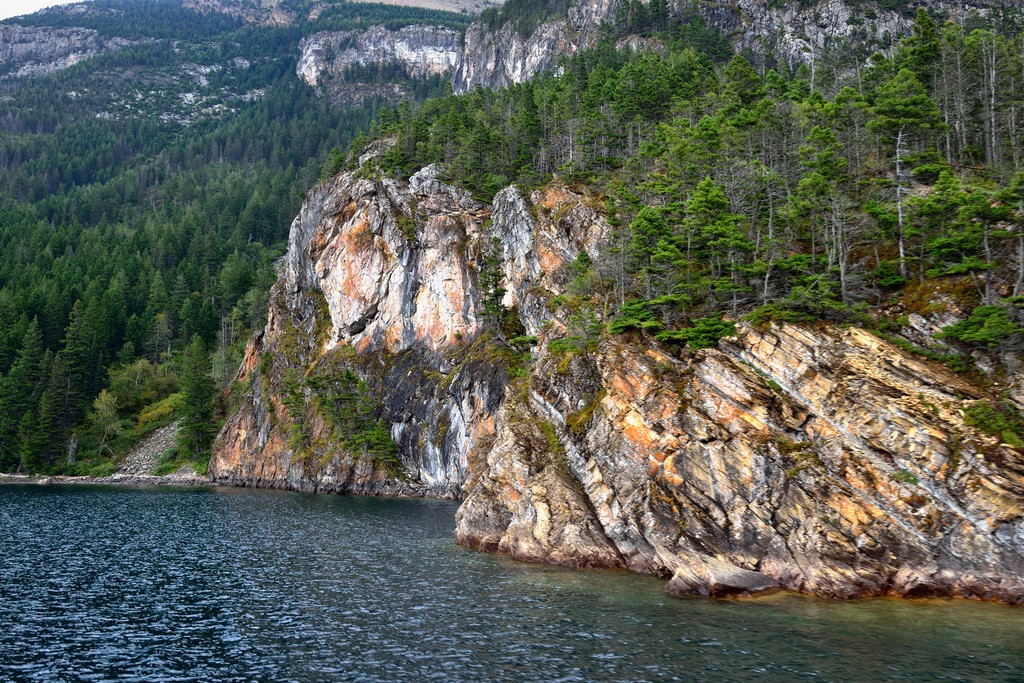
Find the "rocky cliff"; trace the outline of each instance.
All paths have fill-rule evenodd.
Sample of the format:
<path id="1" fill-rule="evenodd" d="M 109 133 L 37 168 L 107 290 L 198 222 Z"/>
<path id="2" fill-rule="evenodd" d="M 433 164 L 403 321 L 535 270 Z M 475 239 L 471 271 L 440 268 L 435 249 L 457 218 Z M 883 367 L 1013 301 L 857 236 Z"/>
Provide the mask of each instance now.
<path id="1" fill-rule="evenodd" d="M 708 26 L 721 30 L 736 50 L 774 58 L 791 65 L 812 61 L 830 51 L 837 51 L 854 44 L 863 49 L 890 47 L 892 38 L 908 33 L 913 25 L 913 11 L 893 11 L 890 4 L 849 0 L 818 0 L 814 2 L 766 2 L 762 0 L 737 0 L 733 3 L 684 1 L 668 2 L 672 12 L 679 16 L 696 10 Z M 522 82 L 556 66 L 559 59 L 596 44 L 602 23 L 614 21 L 620 0 L 580 0 L 572 4 L 564 16 L 553 16 L 524 35 L 517 31 L 514 16 L 492 31 L 484 22 L 473 23 L 467 31 L 464 50 L 452 82 L 456 92 L 465 92 L 477 86 L 496 88 Z M 957 20 L 973 11 L 984 11 L 994 4 L 991 0 L 973 0 L 966 2 L 931 0 L 921 4 Z"/>
<path id="2" fill-rule="evenodd" d="M 220 13 L 243 21 L 250 24 L 259 24 L 271 26 L 281 26 L 293 24 L 299 16 L 298 12 L 290 8 L 280 0 L 183 0 L 183 6 L 201 13 Z"/>
<path id="3" fill-rule="evenodd" d="M 453 70 L 461 51 L 462 32 L 448 27 L 423 25 L 410 25 L 392 31 L 382 26 L 373 26 L 364 31 L 325 31 L 303 38 L 299 45 L 300 55 L 296 70 L 298 76 L 311 86 L 329 94 L 341 104 L 358 92 L 370 93 L 375 84 L 380 94 L 395 96 L 394 87 L 380 86 L 380 75 L 419 79 L 447 74 Z M 370 74 L 365 67 L 371 67 L 378 73 Z M 356 72 L 361 67 L 364 74 Z M 398 95 L 404 94 L 399 87 Z"/>
<path id="4" fill-rule="evenodd" d="M 77 28 L 25 27 L 14 24 L 0 25 L 0 76 L 22 76 L 41 75 L 63 69 L 109 50 L 123 47 L 131 42 L 120 38 L 103 38 L 93 29 Z"/>
<path id="5" fill-rule="evenodd" d="M 402 182 L 360 171 L 344 174 L 312 190 L 295 221 L 264 331 L 251 342 L 233 399 L 238 405 L 219 436 L 209 472 L 217 482 L 302 490 L 463 497 L 455 531 L 462 544 L 526 559 L 567 565 L 624 567 L 664 577 L 672 594 L 738 594 L 785 588 L 826 596 L 951 595 L 1024 602 L 1024 454 L 966 424 L 963 412 L 987 397 L 942 367 L 916 358 L 863 330 L 832 325 L 744 327 L 716 348 L 694 352 L 667 349 L 639 337 L 616 336 L 568 350 L 548 342 L 573 332 L 576 321 L 557 304 L 570 280 L 566 267 L 584 250 L 595 260 L 609 228 L 594 197 L 556 182 L 528 195 L 510 186 L 486 204 L 445 183 L 433 166 Z M 338 408 L 355 392 L 323 391 L 354 375 L 398 448 L 396 460 L 348 447 Z M 507 314 L 497 319 L 485 304 L 502 292 Z"/>
<path id="6" fill-rule="evenodd" d="M 446 73 L 452 70 L 460 53 L 461 33 L 455 29 L 439 26 L 412 25 L 393 30 L 380 26 L 374 26 L 362 32 L 344 31 L 316 33 L 300 41 L 300 56 L 296 73 L 311 86 L 316 87 L 326 75 L 344 78 L 347 69 L 357 66 L 380 65 L 395 65 L 401 67 L 409 78 L 423 78 Z"/>
<path id="7" fill-rule="evenodd" d="M 785 326 L 762 330 L 747 329 L 720 348 L 679 357 L 623 340 L 605 340 L 593 358 L 541 358 L 523 400 L 507 402 L 497 419 L 497 442 L 473 461 L 456 533 L 462 543 L 527 559 L 574 565 L 621 566 L 666 577 L 672 594 L 735 594 L 782 587 L 827 596 L 904 595 L 957 595 L 1018 601 L 1024 596 L 1024 522 L 1022 516 L 1024 461 L 1019 452 L 966 428 L 960 411 L 978 396 L 971 387 L 860 330 L 810 329 Z"/>
<path id="8" fill-rule="evenodd" d="M 503 394 L 505 370 L 498 364 L 483 361 L 488 350 L 477 305 L 476 270 L 490 208 L 438 180 L 432 169 L 425 169 L 406 184 L 344 175 L 313 190 L 292 227 L 288 253 L 282 263 L 280 280 L 272 290 L 270 316 L 265 331 L 250 344 L 241 376 L 251 389 L 218 438 L 217 451 L 210 469 L 214 479 L 233 483 L 292 487 L 305 490 L 457 496 L 464 478 L 469 448 L 487 428 Z M 384 410 L 401 458 L 402 474 L 396 477 L 387 464 L 339 448 L 309 386 L 287 388 L 297 380 L 288 373 L 337 375 L 347 369 L 357 371 Z"/>

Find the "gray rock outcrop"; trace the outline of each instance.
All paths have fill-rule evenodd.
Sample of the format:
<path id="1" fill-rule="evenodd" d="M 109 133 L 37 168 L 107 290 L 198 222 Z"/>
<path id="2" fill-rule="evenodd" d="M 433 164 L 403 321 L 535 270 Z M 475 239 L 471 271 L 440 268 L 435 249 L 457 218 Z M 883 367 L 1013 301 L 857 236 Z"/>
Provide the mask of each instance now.
<path id="1" fill-rule="evenodd" d="M 393 65 L 399 66 L 408 78 L 423 78 L 447 73 L 452 71 L 460 54 L 461 32 L 447 27 L 423 25 L 411 25 L 392 31 L 382 26 L 374 26 L 362 32 L 348 31 L 320 32 L 302 39 L 299 46 L 300 56 L 297 67 L 297 74 L 312 87 L 320 87 L 329 78 L 344 79 L 347 70 L 354 66 Z"/>
<path id="2" fill-rule="evenodd" d="M 92 29 L 72 28 L 27 27 L 14 24 L 0 25 L 0 76 L 17 76 L 40 75 L 61 70 L 107 51 L 127 46 L 131 41 L 118 38 L 104 38 Z"/>
<path id="3" fill-rule="evenodd" d="M 842 50 L 854 44 L 867 49 L 888 49 L 894 38 L 909 32 L 913 25 L 913 12 L 896 12 L 882 3 L 845 0 L 818 0 L 814 2 L 786 2 L 770 3 L 763 0 L 737 0 L 731 3 L 682 1 L 669 2 L 672 12 L 679 14 L 696 9 L 708 26 L 722 31 L 736 50 L 773 58 L 793 66 L 814 61 L 828 52 Z M 496 88 L 523 82 L 557 66 L 558 60 L 597 43 L 602 22 L 614 22 L 619 0 L 581 0 L 572 5 L 564 16 L 555 16 L 539 24 L 527 36 L 519 35 L 511 21 L 492 31 L 479 21 L 467 29 L 464 50 L 452 80 L 454 92 L 466 92 L 477 86 Z M 963 3 L 944 0 L 927 0 L 922 4 L 955 19 L 977 12 L 984 12 L 997 3 L 992 0 L 969 0 Z"/>

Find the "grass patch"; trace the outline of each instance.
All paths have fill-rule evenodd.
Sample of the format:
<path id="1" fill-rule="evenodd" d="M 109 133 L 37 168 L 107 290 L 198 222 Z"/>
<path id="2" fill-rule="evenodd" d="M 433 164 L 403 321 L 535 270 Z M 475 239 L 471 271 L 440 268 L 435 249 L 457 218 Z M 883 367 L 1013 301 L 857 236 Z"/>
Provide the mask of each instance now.
<path id="1" fill-rule="evenodd" d="M 596 410 L 598 410 L 603 399 L 607 394 L 606 389 L 602 389 L 597 393 L 579 410 L 571 413 L 566 417 L 566 425 L 571 434 L 578 436 L 582 436 L 585 432 Z"/>
<path id="2" fill-rule="evenodd" d="M 813 444 L 809 442 L 795 442 L 780 436 L 775 441 L 776 448 L 783 457 L 794 463 L 791 467 L 787 468 L 786 473 L 787 478 L 792 478 L 805 469 L 822 466 L 818 453 L 812 450 Z"/>
<path id="3" fill-rule="evenodd" d="M 892 474 L 893 481 L 894 480 L 901 483 L 912 485 L 916 485 L 919 483 L 919 479 L 916 474 L 906 469 L 900 469 Z"/>
<path id="4" fill-rule="evenodd" d="M 144 408 L 140 413 L 137 421 L 136 430 L 140 432 L 146 432 L 170 422 L 183 406 L 184 402 L 184 393 L 175 393 L 158 402 Z"/>
<path id="5" fill-rule="evenodd" d="M 174 473 L 189 462 L 188 458 L 181 453 L 178 449 L 170 449 L 162 453 L 159 458 L 157 466 L 152 474 L 158 476 L 165 476 Z"/>

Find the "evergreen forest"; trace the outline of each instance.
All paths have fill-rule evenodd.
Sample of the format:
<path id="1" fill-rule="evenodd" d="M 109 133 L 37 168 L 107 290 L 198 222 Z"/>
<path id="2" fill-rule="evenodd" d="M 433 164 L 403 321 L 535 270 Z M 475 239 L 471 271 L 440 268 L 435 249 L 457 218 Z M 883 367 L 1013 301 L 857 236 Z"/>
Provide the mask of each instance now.
<path id="1" fill-rule="evenodd" d="M 732 50 L 728 37 L 704 23 L 696 12 L 670 13 L 665 2 L 625 2 L 597 45 L 563 61 L 555 72 L 503 90 L 451 95 L 440 82 L 418 85 L 413 98 L 396 106 L 369 100 L 346 110 L 333 107 L 295 76 L 297 38 L 314 30 L 429 21 L 464 28 L 466 17 L 408 8 L 345 4 L 313 21 L 279 28 L 244 26 L 228 17 L 187 29 L 174 4 L 100 0 L 94 5 L 134 9 L 91 19 L 97 31 L 139 39 L 129 46 L 48 76 L 0 80 L 0 471 L 106 475 L 119 455 L 160 426 L 182 419 L 181 448 L 167 457 L 165 472 L 191 460 L 202 468 L 217 421 L 248 335 L 263 326 L 275 267 L 306 188 L 355 160 L 372 139 L 394 143 L 359 173 L 407 177 L 429 163 L 441 163 L 448 180 L 487 201 L 512 182 L 528 191 L 555 180 L 593 195 L 615 228 L 597 260 L 583 255 L 572 266 L 570 293 L 552 302 L 571 324 L 555 350 L 583 351 L 609 332 L 691 349 L 712 345 L 739 321 L 822 321 L 865 326 L 907 348 L 984 382 L 976 366 L 986 352 L 1017 351 L 1024 340 L 1024 36 L 1018 16 L 1004 13 L 952 24 L 919 8 L 912 33 L 883 55 L 838 50 L 812 62 L 791 65 Z M 524 35 L 564 5 L 515 0 L 481 17 L 488 26 L 511 22 Z M 912 317 L 946 313 L 960 321 L 945 327 L 938 346 L 916 344 L 902 335 Z M 235 65 L 203 72 L 197 96 L 211 105 L 181 107 L 180 73 L 204 64 Z M 984 420 L 1016 431 L 1021 419 L 997 405 Z"/>
<path id="2" fill-rule="evenodd" d="M 232 382 L 249 332 L 264 325 L 275 260 L 284 252 L 290 224 L 307 189 L 338 166 L 352 139 L 367 129 L 383 101 L 368 99 L 337 108 L 295 76 L 299 39 L 313 32 L 428 22 L 463 28 L 468 17 L 416 8 L 340 3 L 317 19 L 280 27 L 250 26 L 220 14 L 198 15 L 174 1 L 94 0 L 88 14 L 51 11 L 10 20 L 24 26 L 86 27 L 130 43 L 52 74 L 0 79 L 0 448 L 0 471 L 104 475 L 114 471 L 114 460 L 160 426 L 182 419 L 179 450 L 167 454 L 160 471 L 168 472 L 189 461 L 202 473 L 218 415 L 224 415 L 219 393 Z M 446 86 L 438 81 L 409 84 L 414 97 L 443 94 Z"/>
<path id="3" fill-rule="evenodd" d="M 597 263 L 583 255 L 572 267 L 572 292 L 553 301 L 570 324 L 567 338 L 552 341 L 559 351 L 583 350 L 603 333 L 629 334 L 691 349 L 713 345 L 742 319 L 755 323 L 828 321 L 865 326 L 908 350 L 987 382 L 975 365 L 979 353 L 1019 350 L 1024 337 L 1024 43 L 1019 15 L 1005 12 L 954 24 L 917 9 L 913 31 L 885 54 L 832 53 L 812 64 L 786 65 L 731 51 L 727 39 L 694 14 L 669 17 L 655 3 L 624 3 L 623 22 L 607 29 L 598 45 L 562 62 L 560 72 L 497 92 L 479 89 L 465 95 L 404 104 L 381 113 L 371 135 L 396 141 L 371 172 L 407 176 L 428 163 L 442 163 L 450 181 L 487 200 L 510 182 L 529 190 L 554 180 L 593 196 L 615 228 Z M 914 316 L 959 318 L 926 344 L 914 343 L 904 333 Z M 621 39 L 630 34 L 641 50 L 623 49 Z M 1021 424 L 1013 411 L 999 407 L 1008 423 Z"/>

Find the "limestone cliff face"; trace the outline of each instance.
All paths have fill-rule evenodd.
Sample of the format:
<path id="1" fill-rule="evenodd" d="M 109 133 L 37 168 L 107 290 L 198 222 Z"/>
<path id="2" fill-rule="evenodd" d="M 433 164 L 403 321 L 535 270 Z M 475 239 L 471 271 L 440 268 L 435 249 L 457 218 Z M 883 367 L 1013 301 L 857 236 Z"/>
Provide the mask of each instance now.
<path id="1" fill-rule="evenodd" d="M 792 65 L 813 60 L 829 50 L 839 50 L 851 40 L 862 46 L 886 49 L 892 38 L 909 32 L 913 23 L 913 12 L 895 12 L 878 3 L 852 2 L 848 0 L 819 0 L 815 2 L 766 2 L 762 0 L 737 0 L 728 3 L 705 1 L 695 3 L 686 0 L 669 3 L 675 13 L 681 13 L 696 8 L 708 25 L 719 29 L 729 38 L 737 52 L 746 50 L 758 55 L 770 55 Z M 464 50 L 452 80 L 455 92 L 465 92 L 477 86 L 496 88 L 526 81 L 556 66 L 558 59 L 593 45 L 598 38 L 601 23 L 614 21 L 619 0 L 581 0 L 572 5 L 564 17 L 554 17 L 538 26 L 526 37 L 519 35 L 510 23 L 490 32 L 480 21 L 467 30 Z M 932 0 L 922 3 L 955 19 L 973 11 L 983 11 L 995 4 L 992 0 L 970 0 L 966 2 Z"/>
<path id="2" fill-rule="evenodd" d="M 0 76 L 21 76 L 40 75 L 64 69 L 106 51 L 124 46 L 130 42 L 122 39 L 101 37 L 93 29 L 77 28 L 25 27 L 14 24 L 0 25 Z"/>
<path id="3" fill-rule="evenodd" d="M 464 545 L 567 566 L 617 566 L 665 577 L 671 593 L 733 594 L 785 588 L 826 596 L 947 595 L 1024 602 L 1024 454 L 965 424 L 962 412 L 983 396 L 944 368 L 923 362 L 862 330 L 785 325 L 759 329 L 746 326 L 715 349 L 681 353 L 629 335 L 603 338 L 596 348 L 567 353 L 551 351 L 547 343 L 572 331 L 574 321 L 552 304 L 570 283 L 566 267 L 584 250 L 596 260 L 610 230 L 596 198 L 556 182 L 528 195 L 510 186 L 486 204 L 445 183 L 433 166 L 402 182 L 345 174 L 312 190 L 297 220 L 271 298 L 270 322 L 248 348 L 236 410 L 219 436 L 209 470 L 218 482 L 324 491 L 463 497 L 455 534 Z M 336 377 L 344 369 L 361 376 L 397 446 L 401 468 L 345 450 L 314 379 Z M 500 277 L 506 306 L 517 314 L 520 340 L 484 315 L 487 280 Z"/>
<path id="4" fill-rule="evenodd" d="M 329 80 L 344 81 L 348 70 L 356 66 L 398 66 L 409 78 L 423 78 L 447 73 L 452 71 L 461 52 L 461 32 L 447 27 L 423 25 L 411 25 L 392 31 L 382 26 L 374 26 L 364 31 L 333 31 L 317 33 L 302 39 L 299 47 L 301 53 L 297 67 L 297 75 L 313 87 L 324 87 Z"/>
<path id="5" fill-rule="evenodd" d="M 299 16 L 297 12 L 289 8 L 280 0 L 184 0 L 183 6 L 201 13 L 218 13 L 239 19 L 249 24 L 259 24 L 271 26 L 286 26 L 294 23 Z"/>
<path id="6" fill-rule="evenodd" d="M 346 174 L 311 191 L 291 230 L 288 253 L 282 261 L 280 279 L 271 292 L 271 308 L 266 330 L 250 344 L 241 374 L 251 389 L 220 435 L 210 470 L 215 481 L 341 492 L 457 495 L 466 468 L 466 453 L 478 430 L 487 428 L 489 414 L 500 397 L 503 383 L 495 368 L 480 368 L 468 345 L 482 329 L 476 305 L 474 263 L 489 210 L 463 191 L 447 186 L 428 168 L 403 185 L 390 180 L 374 181 Z M 390 476 L 386 467 L 339 448 L 307 388 L 297 397 L 291 372 L 324 374 L 346 368 L 356 370 L 385 409 L 390 431 L 400 450 L 405 476 Z"/>
<path id="7" fill-rule="evenodd" d="M 478 86 L 495 89 L 526 81 L 552 68 L 559 57 L 572 55 L 579 49 L 580 44 L 567 20 L 545 22 L 524 39 L 519 35 L 511 24 L 507 24 L 495 32 L 488 31 L 481 23 L 474 23 L 467 30 L 465 38 L 465 48 L 452 79 L 453 90 L 457 93 L 464 93 Z"/>

